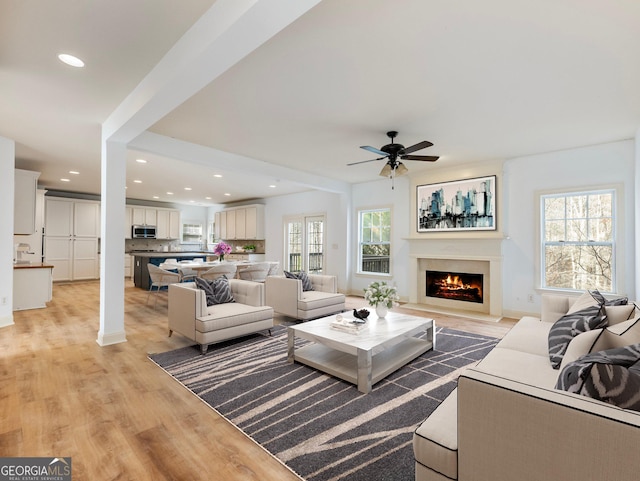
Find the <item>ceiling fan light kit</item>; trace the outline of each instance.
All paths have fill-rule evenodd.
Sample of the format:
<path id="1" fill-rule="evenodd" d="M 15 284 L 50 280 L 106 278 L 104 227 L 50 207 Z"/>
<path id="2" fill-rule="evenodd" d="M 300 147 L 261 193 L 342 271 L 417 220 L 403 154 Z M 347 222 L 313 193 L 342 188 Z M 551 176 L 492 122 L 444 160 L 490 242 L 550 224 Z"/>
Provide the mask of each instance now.
<path id="1" fill-rule="evenodd" d="M 390 177 L 392 181 L 392 189 L 394 188 L 393 181 L 394 177 L 403 175 L 408 172 L 408 168 L 401 162 L 397 159 L 406 160 L 435 162 L 434 161 L 438 160 L 438 156 L 409 155 L 411 153 L 432 146 L 433 143 L 426 141 L 422 141 L 409 147 L 405 147 L 401 144 L 394 143 L 394 138 L 398 135 L 398 131 L 388 131 L 387 136 L 391 139 L 391 143 L 384 145 L 379 149 L 369 146 L 361 146 L 360 148 L 381 156 L 381 157 L 364 161 L 350 163 L 349 166 L 378 160 L 387 159 L 387 162 L 381 171 L 379 175 L 385 177 Z"/>

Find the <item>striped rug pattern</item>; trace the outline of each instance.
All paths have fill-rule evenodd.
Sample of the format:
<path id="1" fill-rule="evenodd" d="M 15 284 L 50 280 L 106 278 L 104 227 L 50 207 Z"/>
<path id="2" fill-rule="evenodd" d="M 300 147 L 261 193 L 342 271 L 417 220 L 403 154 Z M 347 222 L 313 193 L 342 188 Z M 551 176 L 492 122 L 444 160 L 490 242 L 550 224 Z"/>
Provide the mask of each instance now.
<path id="1" fill-rule="evenodd" d="M 196 346 L 149 356 L 159 366 L 302 477 L 308 481 L 361 480 L 414 480 L 412 436 L 417 425 L 430 414 L 452 390 L 461 371 L 484 357 L 497 344 L 497 339 L 444 328 L 437 328 L 436 341 L 437 350 L 429 351 L 375 385 L 371 393 L 364 395 L 358 392 L 355 386 L 303 365 L 287 363 L 286 327 L 276 326 L 271 336 L 259 334 L 213 346 L 204 357 Z"/>

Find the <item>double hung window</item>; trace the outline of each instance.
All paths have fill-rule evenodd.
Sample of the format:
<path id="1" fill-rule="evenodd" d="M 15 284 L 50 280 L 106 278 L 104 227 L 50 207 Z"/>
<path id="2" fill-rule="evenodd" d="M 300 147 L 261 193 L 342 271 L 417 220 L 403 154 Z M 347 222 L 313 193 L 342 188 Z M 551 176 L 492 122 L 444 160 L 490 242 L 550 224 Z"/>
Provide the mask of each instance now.
<path id="1" fill-rule="evenodd" d="M 597 289 L 603 292 L 615 292 L 615 189 L 541 195 L 541 235 L 542 288 L 548 288 L 578 290 Z"/>
<path id="2" fill-rule="evenodd" d="M 391 209 L 387 208 L 364 210 L 359 211 L 359 238 L 358 261 L 358 273 L 390 274 L 391 236 Z"/>

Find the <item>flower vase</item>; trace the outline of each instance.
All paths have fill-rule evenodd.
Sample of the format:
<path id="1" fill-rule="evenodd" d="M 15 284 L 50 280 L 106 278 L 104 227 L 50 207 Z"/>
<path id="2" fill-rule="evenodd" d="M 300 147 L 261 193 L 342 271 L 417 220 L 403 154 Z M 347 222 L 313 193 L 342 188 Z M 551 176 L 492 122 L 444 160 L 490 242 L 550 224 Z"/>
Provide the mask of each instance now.
<path id="1" fill-rule="evenodd" d="M 219 261 L 222 262 L 224 262 L 224 254 L 221 254 L 219 257 Z"/>
<path id="2" fill-rule="evenodd" d="M 376 309 L 376 313 L 378 317 L 379 318 L 383 318 L 387 315 L 388 311 L 388 307 L 386 305 L 382 304 L 378 304 L 375 309 Z"/>

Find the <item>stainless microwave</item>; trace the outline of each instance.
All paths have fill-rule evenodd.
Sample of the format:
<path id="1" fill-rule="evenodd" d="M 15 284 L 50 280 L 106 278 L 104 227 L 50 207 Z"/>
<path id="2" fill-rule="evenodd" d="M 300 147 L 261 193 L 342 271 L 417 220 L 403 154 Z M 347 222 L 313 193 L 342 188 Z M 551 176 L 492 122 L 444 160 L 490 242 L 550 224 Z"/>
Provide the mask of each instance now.
<path id="1" fill-rule="evenodd" d="M 132 225 L 132 238 L 137 239 L 156 239 L 156 226 L 142 225 Z"/>

